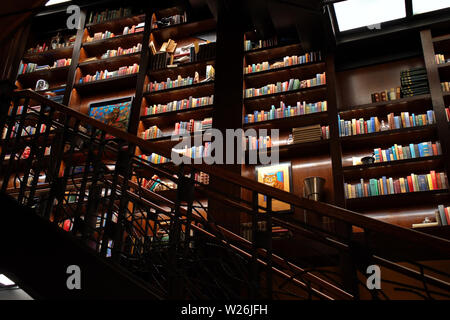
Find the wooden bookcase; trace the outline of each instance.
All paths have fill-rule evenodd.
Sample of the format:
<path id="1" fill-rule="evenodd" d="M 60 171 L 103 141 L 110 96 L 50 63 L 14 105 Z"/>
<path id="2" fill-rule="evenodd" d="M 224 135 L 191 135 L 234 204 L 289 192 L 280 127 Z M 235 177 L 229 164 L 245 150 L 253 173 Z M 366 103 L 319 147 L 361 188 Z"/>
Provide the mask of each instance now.
<path id="1" fill-rule="evenodd" d="M 434 55 L 438 53 L 450 58 L 450 36 L 423 30 L 420 34 L 423 52 L 419 56 L 364 66 L 335 72 L 334 51 L 321 49 L 321 60 L 252 73 L 244 74 L 241 89 L 254 88 L 294 78 L 309 79 L 320 73 L 326 72 L 326 84 L 260 96 L 242 98 L 242 106 L 227 106 L 225 95 L 233 96 L 234 101 L 239 101 L 241 93 L 233 83 L 233 93 L 224 84 L 230 77 L 219 75 L 221 79 L 157 91 L 148 91 L 148 83 L 165 81 L 169 78 L 193 76 L 197 71 L 202 81 L 206 76 L 206 65 L 227 65 L 227 55 L 217 52 L 222 60 L 212 57 L 192 62 L 185 62 L 175 67 L 152 68 L 151 41 L 158 51 L 164 42 L 172 39 L 181 47 L 193 42 L 201 35 L 218 33 L 220 21 L 216 21 L 210 13 L 187 12 L 187 22 L 152 29 L 152 20 L 184 12 L 186 8 L 172 7 L 135 11 L 130 15 L 98 23 L 88 23 L 91 11 L 101 11 L 106 8 L 86 8 L 82 13 L 82 29 L 75 31 L 65 30 L 64 20 L 47 17 L 46 29 L 33 28 L 26 48 L 34 47 L 58 33 L 77 35 L 73 45 L 40 53 L 26 53 L 23 57 L 24 63 L 51 64 L 58 59 L 72 58 L 71 65 L 19 75 L 17 79 L 17 88 L 34 88 L 36 81 L 41 78 L 50 82 L 50 89 L 66 88 L 63 103 L 87 115 L 91 104 L 126 97 L 134 97 L 128 132 L 138 135 L 156 124 L 166 136 L 173 132 L 175 122 L 213 118 L 213 127 L 225 128 L 226 121 L 244 129 L 280 129 L 280 162 L 290 161 L 292 166 L 293 194 L 303 197 L 303 181 L 306 177 L 319 176 L 326 180 L 323 201 L 347 208 L 382 220 L 409 228 L 415 223 L 420 223 L 426 217 L 433 217 L 438 204 L 450 205 L 449 189 L 349 199 L 345 198 L 344 183 L 373 178 L 406 176 L 412 173 L 445 172 L 448 178 L 450 159 L 450 127 L 445 116 L 445 107 L 450 106 L 450 93 L 442 93 L 440 81 L 450 81 L 450 63 L 436 65 Z M 412 112 L 423 113 L 431 109 L 435 112 L 436 123 L 431 125 L 343 137 L 339 136 L 338 116 L 343 119 L 378 117 L 383 120 L 388 113 Z M 420 143 L 426 141 L 441 141 L 443 154 L 439 156 L 353 166 L 351 158 L 372 154 L 373 148 L 386 148 L 396 144 Z M 427 71 L 430 93 L 391 101 L 371 103 L 371 93 L 400 86 L 400 71 L 416 67 L 424 67 Z M 266 47 L 235 53 L 242 56 L 243 67 L 256 63 L 282 61 L 285 56 L 301 55 L 306 52 L 299 40 L 294 38 L 287 42 L 281 41 Z M 287 105 L 295 105 L 297 101 L 311 103 L 327 100 L 327 111 L 244 124 L 244 116 L 254 111 L 269 110 L 273 104 L 277 109 L 281 100 Z M 294 144 L 284 144 L 293 128 L 315 125 L 329 126 L 330 139 Z M 192 97 L 196 98 L 214 95 L 214 103 L 194 108 L 145 115 L 145 109 L 155 104 L 163 104 Z M 110 71 L 139 63 L 139 72 L 80 84 L 81 77 L 106 69 Z M 131 48 L 141 43 L 142 51 L 106 58 L 99 58 L 108 50 Z M 255 180 L 255 165 L 242 165 L 239 170 L 243 176 Z M 87 42 L 87 38 L 106 30 L 119 36 Z M 139 32 L 122 35 L 123 28 L 145 22 L 145 28 Z M 172 148 L 177 143 L 167 136 L 152 140 Z M 240 42 L 257 39 L 256 34 L 245 32 Z M 214 114 L 226 115 L 228 119 L 213 117 Z M 430 232 L 437 230 L 442 233 L 442 228 L 431 228 Z M 221 25 L 222 31 L 231 23 Z M 229 38 L 222 43 L 233 43 Z M 229 107 L 232 112 L 223 111 Z"/>

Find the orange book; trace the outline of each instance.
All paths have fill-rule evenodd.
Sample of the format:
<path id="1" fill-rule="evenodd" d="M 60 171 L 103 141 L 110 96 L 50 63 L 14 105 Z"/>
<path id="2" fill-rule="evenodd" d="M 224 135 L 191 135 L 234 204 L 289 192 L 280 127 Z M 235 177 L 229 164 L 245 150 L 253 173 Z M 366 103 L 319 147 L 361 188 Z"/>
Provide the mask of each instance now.
<path id="1" fill-rule="evenodd" d="M 436 144 L 432 144 L 433 155 L 435 156 L 438 155 L 438 152 Z"/>
<path id="2" fill-rule="evenodd" d="M 436 180 L 436 175 L 435 171 L 430 171 L 431 178 L 433 189 L 434 190 L 438 189 L 437 178 Z"/>

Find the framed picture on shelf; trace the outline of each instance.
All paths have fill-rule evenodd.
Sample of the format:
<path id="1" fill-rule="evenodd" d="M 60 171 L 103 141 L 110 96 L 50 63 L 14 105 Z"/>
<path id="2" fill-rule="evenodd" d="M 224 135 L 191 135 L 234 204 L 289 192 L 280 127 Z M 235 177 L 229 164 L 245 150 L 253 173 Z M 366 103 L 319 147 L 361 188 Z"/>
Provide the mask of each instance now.
<path id="1" fill-rule="evenodd" d="M 92 103 L 89 106 L 89 116 L 95 119 L 120 130 L 127 131 L 128 127 L 130 114 L 133 99 L 132 97 L 117 99 L 105 101 Z"/>
<path id="2" fill-rule="evenodd" d="M 258 182 L 262 183 L 275 188 L 288 192 L 292 192 L 292 170 L 290 162 L 286 162 L 273 165 L 263 166 L 259 166 L 255 167 L 256 178 Z M 278 213 L 289 213 L 293 211 L 293 209 L 291 205 L 278 200 L 272 199 L 272 211 Z M 267 196 L 259 194 L 258 197 L 258 204 L 260 207 L 267 208 Z"/>

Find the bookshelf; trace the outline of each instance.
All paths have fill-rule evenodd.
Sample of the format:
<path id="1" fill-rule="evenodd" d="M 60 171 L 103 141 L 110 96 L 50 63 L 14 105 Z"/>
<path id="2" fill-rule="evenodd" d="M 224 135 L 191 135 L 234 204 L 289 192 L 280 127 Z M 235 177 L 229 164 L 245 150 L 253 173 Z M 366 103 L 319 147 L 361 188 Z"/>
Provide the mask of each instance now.
<path id="1" fill-rule="evenodd" d="M 168 147 L 173 147 L 179 140 L 172 141 L 170 136 L 177 123 L 212 119 L 212 127 L 221 129 L 230 128 L 280 130 L 279 141 L 271 141 L 279 145 L 280 162 L 291 162 L 294 195 L 303 196 L 303 179 L 312 176 L 324 177 L 325 181 L 323 201 L 357 211 L 372 217 L 410 228 L 412 224 L 419 223 L 426 217 L 432 217 L 439 204 L 450 205 L 449 190 L 435 190 L 345 199 L 344 183 L 356 183 L 362 178 L 398 177 L 435 171 L 449 173 L 450 125 L 445 116 L 445 108 L 450 106 L 450 93 L 441 91 L 440 82 L 450 81 L 450 62 L 436 64 L 435 55 L 442 54 L 446 60 L 450 58 L 450 34 L 434 34 L 429 30 L 420 31 L 422 53 L 404 58 L 393 57 L 390 61 L 374 64 L 369 58 L 365 65 L 339 70 L 334 50 L 321 48 L 305 48 L 295 31 L 264 39 L 256 32 L 235 31 L 230 21 L 221 25 L 208 10 L 198 11 L 180 6 L 159 9 L 123 10 L 95 21 L 94 17 L 107 9 L 97 6 L 83 8 L 82 30 L 65 30 L 65 20 L 48 16 L 44 31 L 33 27 L 26 48 L 38 48 L 45 43 L 49 48 L 51 38 L 59 33 L 66 45 L 36 52 L 31 50 L 23 55 L 23 63 L 52 66 L 55 61 L 62 59 L 72 59 L 69 65 L 21 74 L 17 77 L 17 88 L 35 88 L 37 80 L 43 79 L 49 82 L 49 89 L 37 91 L 43 94 L 57 90 L 64 95 L 63 104 L 88 115 L 92 105 L 105 104 L 127 96 L 133 99 L 128 131 L 139 136 L 153 126 L 158 126 L 163 136 L 151 140 Z M 338 118 L 346 120 L 376 117 L 381 121 L 387 119 L 388 114 L 425 114 L 429 110 L 434 111 L 436 121 L 431 124 L 346 136 L 340 135 Z M 442 154 L 366 164 L 354 164 L 353 159 L 372 155 L 375 148 L 387 149 L 395 145 L 417 144 L 428 141 L 441 143 Z M 420 67 L 426 69 L 430 92 L 388 101 L 371 102 L 371 94 L 400 86 L 400 71 Z M 325 83 L 250 96 L 244 96 L 247 89 L 259 89 L 267 85 L 287 82 L 291 79 L 309 80 L 325 72 Z M 313 126 L 329 127 L 329 137 L 317 141 L 286 143 L 293 128 Z M 327 109 L 279 115 L 277 110 L 281 105 L 295 107 L 298 103 L 313 104 L 327 100 Z M 138 64 L 140 69 L 130 74 L 122 74 L 87 82 L 79 82 L 85 77 L 106 70 L 111 72 Z M 197 72 L 199 79 L 181 86 L 166 86 L 159 90 L 150 89 L 149 84 L 196 77 Z M 322 54 L 314 59 L 285 64 L 285 57 L 301 56 L 320 50 Z M 207 50 L 207 42 L 215 43 L 219 32 L 243 36 L 236 39 L 226 38 L 217 50 L 212 46 Z M 236 171 L 251 179 L 255 179 L 255 165 L 241 165 Z M 223 71 L 207 82 L 207 66 Z M 271 115 L 252 122 L 246 116 L 256 113 Z M 169 40 L 176 42 L 176 50 L 161 52 L 166 42 L 169 47 Z M 194 144 L 194 137 L 205 130 L 187 133 Z M 115 36 L 103 38 L 99 35 L 109 32 Z M 230 68 L 230 75 L 223 75 L 224 68 Z M 246 151 L 246 158 L 257 151 Z M 224 213 L 223 219 L 233 220 Z M 446 230 L 436 227 L 429 230 Z M 194 49 L 196 59 L 191 58 Z"/>

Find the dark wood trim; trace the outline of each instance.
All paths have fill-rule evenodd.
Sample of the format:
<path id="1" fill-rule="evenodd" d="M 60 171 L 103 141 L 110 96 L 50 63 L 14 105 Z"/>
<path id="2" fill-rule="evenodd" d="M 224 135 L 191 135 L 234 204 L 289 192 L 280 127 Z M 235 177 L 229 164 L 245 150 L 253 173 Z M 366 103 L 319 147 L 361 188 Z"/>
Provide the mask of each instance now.
<path id="1" fill-rule="evenodd" d="M 62 104 L 69 106 L 72 90 L 75 84 L 76 74 L 78 63 L 79 63 L 80 51 L 82 45 L 82 41 L 86 19 L 86 14 L 87 14 L 85 10 L 81 10 L 81 15 L 80 20 L 81 29 L 77 30 L 76 39 L 73 48 L 72 55 L 72 59 L 67 78 L 67 84 Z"/>
<path id="2" fill-rule="evenodd" d="M 449 178 L 450 168 L 450 134 L 449 125 L 446 119 L 445 103 L 444 102 L 440 81 L 438 66 L 435 60 L 435 53 L 432 35 L 431 34 L 431 30 L 427 29 L 420 32 L 425 64 L 427 72 L 433 109 L 435 113 L 437 130 L 440 142 L 441 142 L 442 150 L 445 160 L 445 168 L 447 176 Z"/>
<path id="3" fill-rule="evenodd" d="M 132 107 L 130 117 L 128 132 L 132 134 L 137 135 L 139 125 L 144 88 L 145 79 L 148 67 L 149 55 L 149 41 L 151 30 L 151 12 L 147 8 L 145 18 L 145 25 L 143 38 L 142 45 L 142 49 L 140 53 L 139 73 L 137 77 L 135 98 Z"/>

